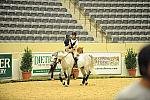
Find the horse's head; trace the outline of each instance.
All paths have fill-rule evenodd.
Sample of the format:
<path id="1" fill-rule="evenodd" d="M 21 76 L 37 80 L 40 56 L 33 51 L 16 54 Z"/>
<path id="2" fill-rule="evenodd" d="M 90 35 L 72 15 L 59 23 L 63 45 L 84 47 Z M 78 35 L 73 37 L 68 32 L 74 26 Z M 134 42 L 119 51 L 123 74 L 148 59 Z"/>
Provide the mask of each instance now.
<path id="1" fill-rule="evenodd" d="M 60 59 L 60 60 L 65 56 L 65 52 L 63 51 L 58 51 L 58 59 Z"/>
<path id="2" fill-rule="evenodd" d="M 59 51 L 52 54 L 52 56 L 51 61 L 55 61 L 55 59 L 60 60 L 62 60 L 65 55 L 65 52 L 63 51 Z"/>
<path id="3" fill-rule="evenodd" d="M 51 61 L 54 62 L 56 58 L 57 61 L 58 57 L 58 53 L 56 52 L 52 54 L 52 56 Z"/>

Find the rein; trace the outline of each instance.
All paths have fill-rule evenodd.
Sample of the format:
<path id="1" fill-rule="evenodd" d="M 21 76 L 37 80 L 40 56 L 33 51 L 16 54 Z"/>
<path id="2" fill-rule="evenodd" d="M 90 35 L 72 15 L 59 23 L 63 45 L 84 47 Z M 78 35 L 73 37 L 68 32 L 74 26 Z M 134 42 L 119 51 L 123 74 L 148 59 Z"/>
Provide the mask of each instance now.
<path id="1" fill-rule="evenodd" d="M 63 59 L 67 57 L 69 53 L 62 58 Z"/>
<path id="2" fill-rule="evenodd" d="M 69 53 L 68 53 L 63 57 L 61 58 L 63 59 L 58 59 L 58 58 L 56 59 L 61 60 L 57 62 L 59 63 L 60 61 L 60 64 L 62 60 L 67 57 Z M 58 57 L 58 53 L 57 51 L 57 55 Z"/>

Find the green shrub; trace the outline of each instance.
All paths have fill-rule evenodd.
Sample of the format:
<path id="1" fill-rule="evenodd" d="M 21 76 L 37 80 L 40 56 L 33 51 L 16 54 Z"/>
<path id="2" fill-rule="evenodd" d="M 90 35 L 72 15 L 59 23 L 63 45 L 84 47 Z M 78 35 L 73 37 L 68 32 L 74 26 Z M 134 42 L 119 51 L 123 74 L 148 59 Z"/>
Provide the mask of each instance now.
<path id="1" fill-rule="evenodd" d="M 32 51 L 27 47 L 28 48 L 24 49 L 24 53 L 22 58 L 21 63 L 20 69 L 24 72 L 31 72 L 32 70 Z"/>
<path id="2" fill-rule="evenodd" d="M 137 53 L 133 51 L 133 48 L 129 48 L 127 51 L 127 54 L 125 56 L 125 64 L 127 69 L 135 69 L 137 67 L 137 63 L 136 56 L 137 58 Z"/>

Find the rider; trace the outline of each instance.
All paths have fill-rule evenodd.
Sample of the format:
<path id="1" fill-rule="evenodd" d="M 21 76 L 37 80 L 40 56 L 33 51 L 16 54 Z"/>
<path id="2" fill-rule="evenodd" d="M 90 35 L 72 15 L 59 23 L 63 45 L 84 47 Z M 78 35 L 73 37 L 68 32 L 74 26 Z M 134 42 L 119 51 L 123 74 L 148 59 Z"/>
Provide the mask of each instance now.
<path id="1" fill-rule="evenodd" d="M 71 52 L 75 61 L 74 67 L 77 67 L 77 56 L 76 52 L 78 45 L 78 41 L 76 35 L 77 37 L 77 33 L 76 32 L 72 32 L 72 36 L 70 40 L 69 38 L 69 42 L 66 42 L 66 40 L 64 41 L 66 49 L 65 47 L 65 51 L 70 52 Z"/>
<path id="2" fill-rule="evenodd" d="M 66 37 L 64 42 L 65 46 L 65 51 L 68 52 L 69 48 L 70 35 L 71 34 L 66 34 Z"/>
<path id="3" fill-rule="evenodd" d="M 51 80 L 54 80 L 53 76 L 54 74 L 54 70 L 56 69 L 57 63 L 57 58 L 54 58 L 54 60 L 52 64 L 50 64 L 50 69 L 48 73 L 49 75 L 51 73 L 50 77 L 51 75 Z"/>
<path id="4" fill-rule="evenodd" d="M 78 44 L 78 40 L 76 36 L 77 36 L 77 33 L 75 32 L 72 33 L 72 38 L 71 38 L 69 43 L 69 47 L 73 55 L 73 57 L 75 61 L 74 67 L 77 67 L 77 59 L 78 61 L 77 56 L 77 50 Z"/>

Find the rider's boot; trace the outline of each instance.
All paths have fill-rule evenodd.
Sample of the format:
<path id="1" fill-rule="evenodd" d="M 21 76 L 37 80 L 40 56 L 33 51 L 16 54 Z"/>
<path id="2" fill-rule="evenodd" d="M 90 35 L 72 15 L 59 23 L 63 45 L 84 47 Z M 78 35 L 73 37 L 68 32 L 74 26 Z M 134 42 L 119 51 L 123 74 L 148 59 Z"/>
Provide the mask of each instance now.
<path id="1" fill-rule="evenodd" d="M 75 60 L 74 67 L 77 68 L 78 68 L 78 67 L 77 63 L 78 59 L 77 57 L 74 57 L 74 62 Z"/>

